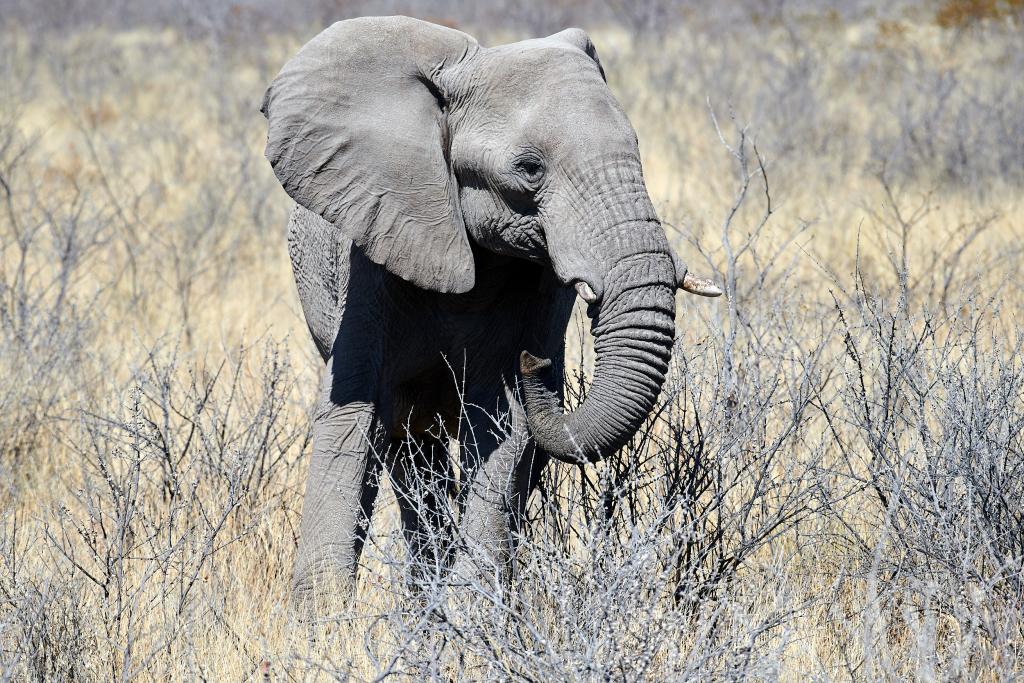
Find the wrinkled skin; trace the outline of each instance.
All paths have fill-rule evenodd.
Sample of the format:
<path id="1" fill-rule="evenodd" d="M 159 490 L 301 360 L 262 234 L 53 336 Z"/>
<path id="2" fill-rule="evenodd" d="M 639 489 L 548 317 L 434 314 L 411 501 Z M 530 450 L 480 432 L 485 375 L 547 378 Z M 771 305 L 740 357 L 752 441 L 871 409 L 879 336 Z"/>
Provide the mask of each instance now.
<path id="1" fill-rule="evenodd" d="M 674 293 L 687 273 L 670 248 L 644 184 L 636 134 L 607 86 L 595 49 L 584 32 L 574 28 L 544 39 L 486 48 L 458 31 L 400 17 L 341 21 L 320 34 L 290 61 L 268 89 L 263 108 L 269 122 L 267 156 L 284 188 L 298 204 L 289 222 L 289 248 L 306 320 L 326 364 L 314 419 L 313 447 L 294 582 L 300 596 L 325 575 L 353 576 L 381 469 L 387 467 L 402 510 L 402 522 L 414 552 L 432 557 L 426 533 L 445 523 L 433 498 L 412 506 L 403 494 L 414 481 L 447 477 L 446 435 L 459 435 L 467 494 L 462 498 L 464 537 L 478 542 L 504 567 L 528 495 L 550 456 L 570 462 L 596 461 L 625 444 L 648 414 L 663 384 L 674 336 Z M 577 291 L 588 301 L 597 358 L 592 387 L 584 404 L 568 415 L 561 408 L 565 332 Z"/>

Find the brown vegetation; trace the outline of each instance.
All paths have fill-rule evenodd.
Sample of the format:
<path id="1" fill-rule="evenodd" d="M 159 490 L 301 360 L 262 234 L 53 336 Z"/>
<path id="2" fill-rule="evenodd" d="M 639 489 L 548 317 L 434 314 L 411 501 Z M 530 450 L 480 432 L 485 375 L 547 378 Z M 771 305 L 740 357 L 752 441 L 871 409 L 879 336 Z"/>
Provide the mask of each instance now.
<path id="1" fill-rule="evenodd" d="M 411 592 L 411 569 L 392 512 L 376 515 L 355 601 L 320 624 L 298 624 L 289 612 L 288 587 L 308 444 L 308 414 L 319 365 L 297 303 L 283 240 L 289 203 L 261 156 L 266 128 L 258 109 L 264 86 L 289 55 L 331 18 L 400 10 L 398 3 L 311 3 L 283 14 L 268 3 L 98 4 L 89 12 L 19 3 L 0 27 L 0 574 L 0 680 L 206 679 L 503 680 L 1003 680 L 1020 674 L 1024 653 L 1024 367 L 1020 326 L 1024 160 L 1024 62 L 1016 2 L 976 2 L 854 10 L 795 5 L 644 2 L 520 5 L 499 16 L 482 4 L 421 2 L 412 10 L 451 21 L 490 44 L 582 23 L 592 34 L 614 89 L 637 127 L 649 186 L 671 237 L 695 272 L 713 273 L 728 295 L 713 301 L 680 295 L 674 368 L 657 412 L 629 447 L 596 468 L 552 465 L 534 501 L 512 593 L 452 576 Z M 585 389 L 588 353 L 583 323 L 573 327 L 573 397 Z"/>

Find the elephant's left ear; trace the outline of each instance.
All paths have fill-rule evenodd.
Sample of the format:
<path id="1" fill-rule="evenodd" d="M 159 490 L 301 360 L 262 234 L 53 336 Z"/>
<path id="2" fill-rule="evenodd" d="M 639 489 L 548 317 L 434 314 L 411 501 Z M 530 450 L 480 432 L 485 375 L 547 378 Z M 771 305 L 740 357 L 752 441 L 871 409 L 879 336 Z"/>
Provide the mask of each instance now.
<path id="1" fill-rule="evenodd" d="M 551 36 L 550 39 L 560 41 L 568 44 L 582 51 L 586 54 L 594 61 L 598 68 L 603 79 L 607 81 L 604 70 L 594 45 L 587 33 L 583 29 L 577 28 L 569 28 Z"/>

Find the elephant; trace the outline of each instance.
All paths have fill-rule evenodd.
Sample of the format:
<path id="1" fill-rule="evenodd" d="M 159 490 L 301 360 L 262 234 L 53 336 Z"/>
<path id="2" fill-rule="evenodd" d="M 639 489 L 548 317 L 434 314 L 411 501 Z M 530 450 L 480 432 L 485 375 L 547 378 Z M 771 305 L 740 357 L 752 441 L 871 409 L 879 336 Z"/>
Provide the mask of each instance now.
<path id="1" fill-rule="evenodd" d="M 371 17 L 336 22 L 307 43 L 282 69 L 266 90 L 261 111 L 269 122 L 265 155 L 282 187 L 295 203 L 287 228 L 288 247 L 304 318 L 325 365 L 312 417 L 312 448 L 293 577 L 295 594 L 307 594 L 324 578 L 354 579 L 382 471 L 390 476 L 411 553 L 429 563 L 448 551 L 427 540 L 454 517 L 443 512 L 445 491 L 412 501 L 413 481 L 450 477 L 450 445 L 458 439 L 460 477 L 458 526 L 501 567 L 508 567 L 528 496 L 550 458 L 577 464 L 595 462 L 622 447 L 645 421 L 663 386 L 675 337 L 675 293 L 679 288 L 711 297 L 722 293 L 711 281 L 690 275 L 670 244 L 644 184 L 637 135 L 609 87 L 594 44 L 582 29 L 488 48 L 458 30 L 404 17 Z M 565 334 L 577 295 L 587 304 L 596 357 L 591 388 L 578 409 L 563 411 Z"/>

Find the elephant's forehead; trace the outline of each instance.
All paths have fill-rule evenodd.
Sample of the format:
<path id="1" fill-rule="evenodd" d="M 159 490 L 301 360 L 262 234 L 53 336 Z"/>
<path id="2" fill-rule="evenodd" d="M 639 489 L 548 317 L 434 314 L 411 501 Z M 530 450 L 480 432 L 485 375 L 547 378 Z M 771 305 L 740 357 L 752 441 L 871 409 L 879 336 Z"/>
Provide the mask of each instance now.
<path id="1" fill-rule="evenodd" d="M 479 69 L 483 72 L 491 96 L 530 101 L 535 100 L 540 96 L 581 94 L 592 93 L 605 87 L 596 64 L 581 51 L 537 40 L 511 44 L 485 50 L 480 55 Z"/>
<path id="2" fill-rule="evenodd" d="M 506 132 L 524 134 L 536 141 L 567 142 L 583 135 L 605 138 L 632 140 L 632 129 L 624 113 L 604 81 L 595 63 L 586 55 L 578 50 L 551 44 L 542 40 L 535 40 L 488 49 L 477 66 L 476 103 L 490 110 L 511 129 Z"/>

